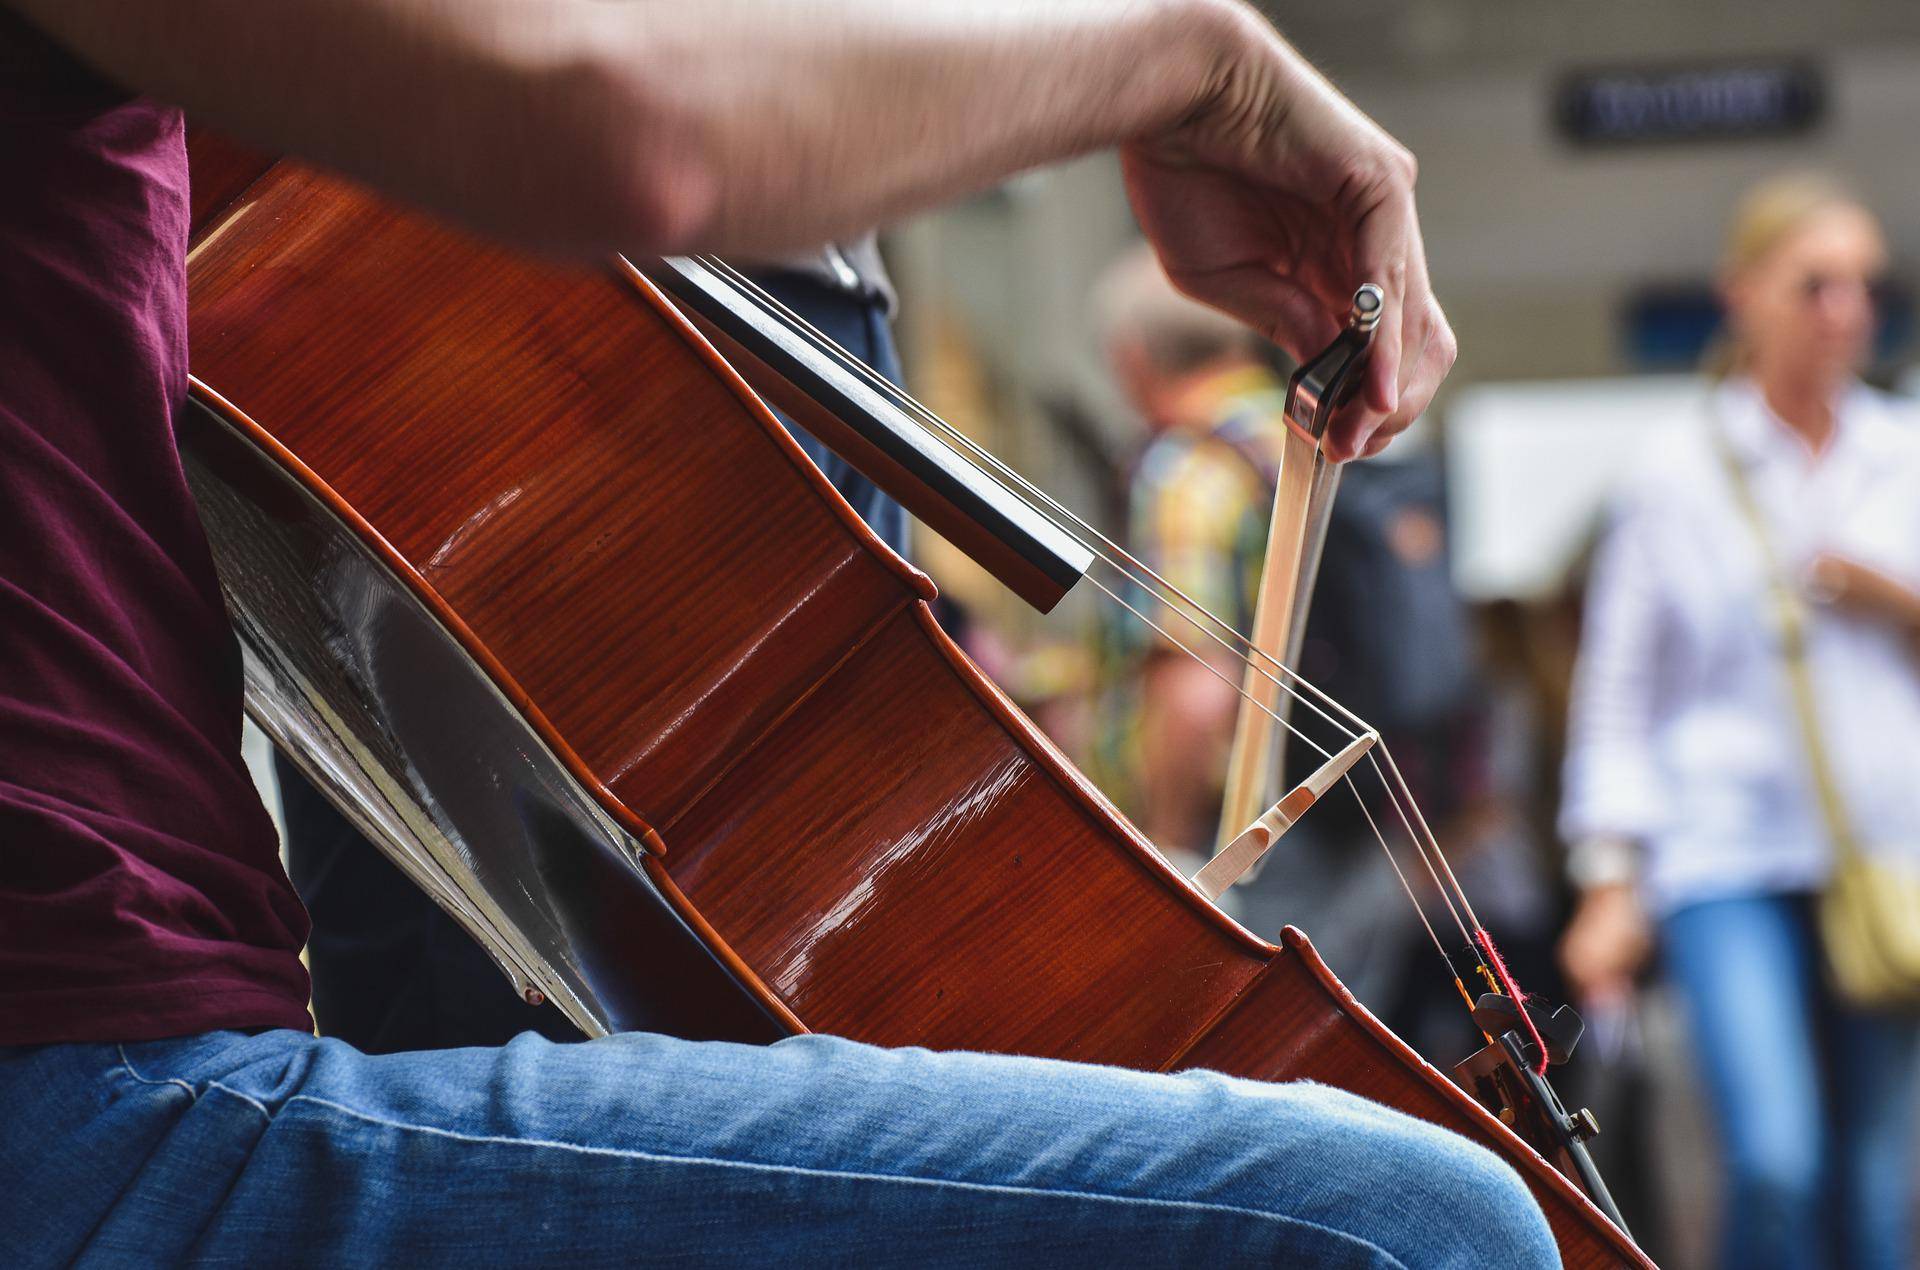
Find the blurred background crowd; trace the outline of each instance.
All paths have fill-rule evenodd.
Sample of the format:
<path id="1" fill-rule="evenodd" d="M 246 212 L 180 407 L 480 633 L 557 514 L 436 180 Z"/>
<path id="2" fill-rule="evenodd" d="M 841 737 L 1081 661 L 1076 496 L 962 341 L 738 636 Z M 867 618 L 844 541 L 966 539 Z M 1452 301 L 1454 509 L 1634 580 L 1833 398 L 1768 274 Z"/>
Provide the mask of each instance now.
<path id="1" fill-rule="evenodd" d="M 1300 668 L 1388 737 L 1475 905 L 1529 988 L 1582 1007 L 1590 1029 L 1563 1082 L 1605 1127 L 1595 1151 L 1635 1232 L 1664 1265 L 1911 1265 L 1914 1029 L 1903 1014 L 1857 1010 L 1823 986 L 1807 910 L 1831 856 L 1833 790 L 1860 837 L 1920 843 L 1920 605 L 1920 414 L 1908 407 L 1913 260 L 1920 249 L 1920 13 L 1904 0 L 1621 0 L 1599 7 L 1464 0 L 1354 0 L 1279 9 L 1275 20 L 1367 111 L 1415 151 L 1434 285 L 1460 336 L 1459 366 L 1430 414 L 1388 452 L 1345 473 Z M 1138 247 L 1115 163 L 1103 158 L 1021 180 L 885 235 L 907 383 L 920 398 L 1244 631 L 1264 543 L 1287 362 L 1277 351 L 1174 295 Z M 940 583 L 962 642 L 1120 806 L 1190 872 L 1212 849 L 1237 679 L 1181 655 L 1093 590 L 1043 617 L 1025 609 L 936 538 L 916 529 L 912 557 Z M 1369 1006 L 1437 1062 L 1454 1062 L 1478 1044 L 1391 870 L 1353 812 L 1325 804 L 1285 840 L 1276 862 L 1231 901 L 1258 933 L 1297 923 Z M 1778 575 L 1804 600 L 1823 751 L 1810 748 L 1770 613 Z"/>

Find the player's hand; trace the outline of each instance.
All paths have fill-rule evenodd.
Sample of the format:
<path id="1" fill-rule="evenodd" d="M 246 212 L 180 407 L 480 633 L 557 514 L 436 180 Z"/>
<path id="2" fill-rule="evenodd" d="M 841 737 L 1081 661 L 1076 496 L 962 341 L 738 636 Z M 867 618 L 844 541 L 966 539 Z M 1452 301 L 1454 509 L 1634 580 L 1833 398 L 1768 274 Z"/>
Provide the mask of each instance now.
<path id="1" fill-rule="evenodd" d="M 1385 304 L 1363 389 L 1333 422 L 1325 445 L 1336 460 L 1376 452 L 1424 410 L 1456 358 L 1456 339 L 1430 289 L 1414 198 L 1416 166 L 1412 155 L 1322 78 L 1256 14 L 1236 7 L 1227 11 L 1227 36 L 1212 90 L 1177 128 L 1122 149 L 1123 170 L 1135 212 L 1174 284 L 1195 298 L 1235 314 L 1301 361 L 1315 355 L 1339 332 L 1356 287 L 1370 281 L 1383 288 Z"/>

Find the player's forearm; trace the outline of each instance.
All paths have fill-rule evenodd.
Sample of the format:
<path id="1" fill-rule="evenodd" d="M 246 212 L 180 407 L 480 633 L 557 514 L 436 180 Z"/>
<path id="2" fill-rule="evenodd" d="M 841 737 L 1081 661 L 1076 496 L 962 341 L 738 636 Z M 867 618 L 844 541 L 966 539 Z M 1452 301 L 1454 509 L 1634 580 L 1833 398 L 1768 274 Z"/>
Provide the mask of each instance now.
<path id="1" fill-rule="evenodd" d="M 1213 0 L 857 0 L 815 3 L 720 0 L 712 5 L 667 3 L 638 35 L 678 43 L 673 73 L 658 77 L 670 110 L 712 163 L 717 197 L 700 234 L 729 249 L 762 249 L 787 239 L 813 240 L 880 221 L 986 186 L 1016 171 L 1167 128 L 1205 97 L 1247 23 L 1243 12 Z M 700 9 L 708 7 L 726 29 L 752 26 L 751 38 L 711 40 Z"/>
<path id="2" fill-rule="evenodd" d="M 1034 165 L 1166 127 L 1203 98 L 1247 23 L 1225 0 L 913 0 L 436 0 L 6 0 L 107 73 L 258 142 L 304 154 L 497 234 L 563 249 L 763 251 L 805 244 L 926 205 Z"/>

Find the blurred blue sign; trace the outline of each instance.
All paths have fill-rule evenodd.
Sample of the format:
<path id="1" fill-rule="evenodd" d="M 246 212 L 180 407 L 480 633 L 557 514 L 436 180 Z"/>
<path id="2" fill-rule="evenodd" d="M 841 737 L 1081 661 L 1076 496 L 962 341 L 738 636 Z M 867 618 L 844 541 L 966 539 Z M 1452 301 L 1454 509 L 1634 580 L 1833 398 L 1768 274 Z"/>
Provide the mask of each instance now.
<path id="1" fill-rule="evenodd" d="M 1769 61 L 1703 65 L 1581 70 L 1564 75 L 1555 98 L 1555 120 L 1561 134 L 1576 145 L 1591 146 L 1743 139 L 1790 135 L 1808 131 L 1820 122 L 1826 107 L 1826 85 L 1817 65 L 1802 57 Z"/>

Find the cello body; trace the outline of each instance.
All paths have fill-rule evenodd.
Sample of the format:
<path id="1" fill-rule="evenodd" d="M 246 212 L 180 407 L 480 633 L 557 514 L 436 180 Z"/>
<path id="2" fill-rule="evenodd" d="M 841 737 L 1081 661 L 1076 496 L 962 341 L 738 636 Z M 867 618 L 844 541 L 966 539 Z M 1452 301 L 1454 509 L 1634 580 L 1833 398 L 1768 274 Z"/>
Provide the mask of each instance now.
<path id="1" fill-rule="evenodd" d="M 1178 874 L 941 631 L 928 608 L 933 586 L 868 532 L 730 366 L 630 265 L 586 272 L 521 258 L 306 167 L 260 163 L 202 138 L 195 146 L 196 224 L 190 258 L 193 403 L 179 424 L 182 455 L 205 515 L 244 656 L 250 713 L 382 847 L 484 941 L 524 992 L 553 999 L 590 1033 L 634 1026 L 749 1040 L 814 1029 L 874 1043 L 1029 1054 L 1155 1070 L 1205 1067 L 1258 1080 L 1321 1080 L 1453 1129 L 1503 1154 L 1535 1192 L 1571 1267 L 1650 1264 L 1565 1176 L 1364 1011 L 1292 928 L 1271 944 L 1234 923 Z"/>

